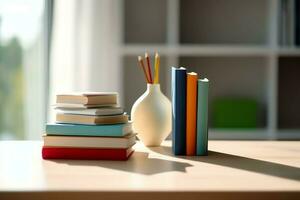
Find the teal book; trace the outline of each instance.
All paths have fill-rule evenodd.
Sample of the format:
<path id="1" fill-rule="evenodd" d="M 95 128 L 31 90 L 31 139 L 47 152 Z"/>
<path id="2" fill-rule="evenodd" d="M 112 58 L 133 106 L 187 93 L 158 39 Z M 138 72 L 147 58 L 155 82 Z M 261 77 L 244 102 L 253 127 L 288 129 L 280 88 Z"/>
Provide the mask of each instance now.
<path id="1" fill-rule="evenodd" d="M 68 124 L 64 124 L 54 123 L 52 124 L 47 124 L 46 127 L 46 134 L 48 135 L 52 135 L 73 136 L 102 136 L 117 137 L 121 137 L 128 134 L 132 132 L 132 124 L 130 123 L 121 124 L 105 125 L 86 125 Z"/>
<path id="2" fill-rule="evenodd" d="M 198 89 L 197 116 L 197 133 L 196 139 L 197 137 L 196 146 L 196 155 L 200 156 L 209 154 L 208 153 L 208 96 L 209 84 L 209 80 L 205 78 L 206 79 L 198 79 Z"/>

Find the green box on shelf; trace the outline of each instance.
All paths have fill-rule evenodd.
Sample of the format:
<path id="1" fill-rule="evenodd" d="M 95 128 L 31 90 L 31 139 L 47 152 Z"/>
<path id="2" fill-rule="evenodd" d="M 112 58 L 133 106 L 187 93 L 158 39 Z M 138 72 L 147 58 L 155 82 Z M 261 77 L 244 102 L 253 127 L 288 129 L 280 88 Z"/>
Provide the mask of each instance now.
<path id="1" fill-rule="evenodd" d="M 213 103 L 213 114 L 212 119 L 213 127 L 216 128 L 257 128 L 258 124 L 257 125 L 258 118 L 257 120 L 258 112 L 258 104 L 255 100 L 243 98 L 217 98 Z"/>

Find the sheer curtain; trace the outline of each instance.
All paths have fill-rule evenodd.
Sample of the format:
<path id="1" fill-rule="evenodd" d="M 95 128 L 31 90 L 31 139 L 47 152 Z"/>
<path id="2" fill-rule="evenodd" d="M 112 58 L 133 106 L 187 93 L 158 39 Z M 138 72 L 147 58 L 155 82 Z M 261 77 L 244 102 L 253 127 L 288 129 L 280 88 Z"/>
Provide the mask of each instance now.
<path id="1" fill-rule="evenodd" d="M 121 1 L 117 0 L 65 0 L 61 1 L 55 1 L 54 8 L 50 64 L 50 105 L 54 104 L 55 100 L 55 95 L 60 92 L 83 91 L 114 91 L 119 92 L 122 97 L 121 88 L 122 78 L 120 72 L 120 60 L 119 49 L 121 41 L 120 26 L 121 15 L 120 8 Z M 50 108 L 50 122 L 54 117 L 54 113 L 52 108 Z"/>

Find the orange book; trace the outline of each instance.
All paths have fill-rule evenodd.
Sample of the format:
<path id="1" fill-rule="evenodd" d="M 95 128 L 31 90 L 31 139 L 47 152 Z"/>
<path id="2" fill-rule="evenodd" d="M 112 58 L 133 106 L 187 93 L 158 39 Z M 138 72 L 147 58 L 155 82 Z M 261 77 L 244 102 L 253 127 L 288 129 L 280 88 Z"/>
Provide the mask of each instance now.
<path id="1" fill-rule="evenodd" d="M 197 73 L 193 72 L 189 73 L 187 73 L 187 80 L 186 101 L 186 155 L 191 156 L 196 155 L 196 136 L 197 106 L 197 80 L 198 78 Z"/>

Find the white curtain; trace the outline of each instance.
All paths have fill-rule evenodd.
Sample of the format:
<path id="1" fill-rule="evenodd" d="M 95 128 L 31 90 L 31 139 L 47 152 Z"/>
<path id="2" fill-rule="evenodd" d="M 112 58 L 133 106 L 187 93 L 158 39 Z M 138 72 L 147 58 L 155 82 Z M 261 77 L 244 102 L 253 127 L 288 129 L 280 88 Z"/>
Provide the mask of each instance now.
<path id="1" fill-rule="evenodd" d="M 121 1 L 117 0 L 60 0 L 55 2 L 54 10 L 53 28 L 51 46 L 50 71 L 50 105 L 55 104 L 55 95 L 60 92 L 83 91 L 114 91 L 118 92 L 122 98 L 121 89 L 122 77 L 120 73 L 120 62 L 119 49 L 121 42 L 121 36 L 120 32 L 121 22 Z M 54 114 L 53 109 L 50 107 L 50 121 L 53 120 Z"/>
<path id="2" fill-rule="evenodd" d="M 24 123 L 25 139 L 30 140 L 41 139 L 44 130 L 45 124 L 44 126 L 46 115 L 45 103 L 47 94 L 46 96 L 47 91 L 45 91 L 46 85 L 45 86 L 46 72 L 46 67 L 44 62 L 45 58 L 44 51 L 44 39 L 41 34 L 32 46 L 24 51 L 24 58 L 23 62 L 24 72 L 24 95 L 24 113 Z"/>

